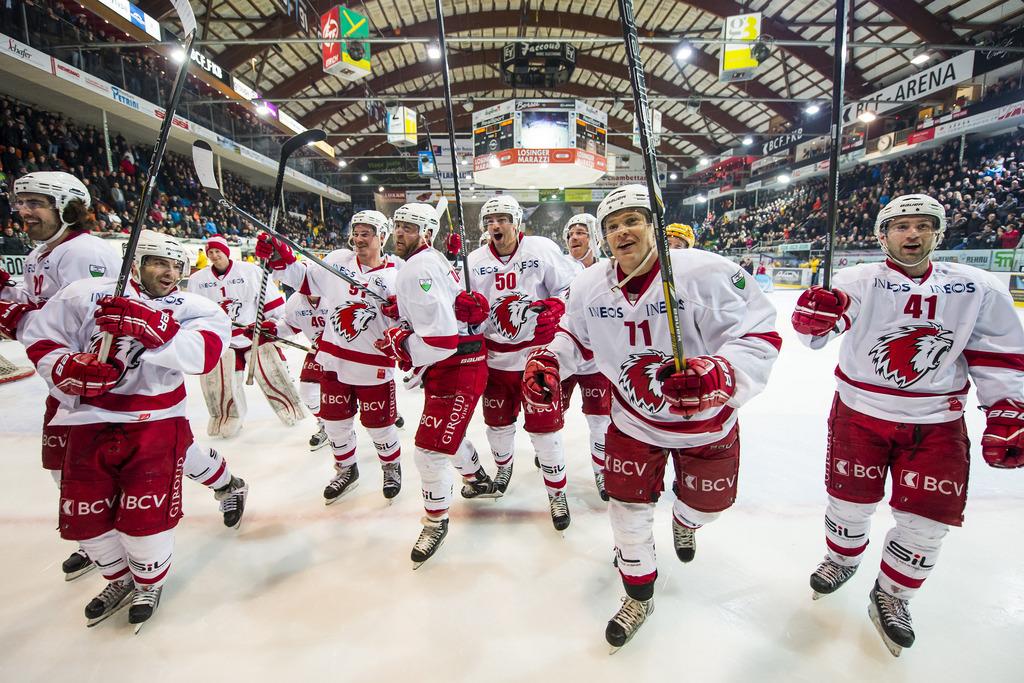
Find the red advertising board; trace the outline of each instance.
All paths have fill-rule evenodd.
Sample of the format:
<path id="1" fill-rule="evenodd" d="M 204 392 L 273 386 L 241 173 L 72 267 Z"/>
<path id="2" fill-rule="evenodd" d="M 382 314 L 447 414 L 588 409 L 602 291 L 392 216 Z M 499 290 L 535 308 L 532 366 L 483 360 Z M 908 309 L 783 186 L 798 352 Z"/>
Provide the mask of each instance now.
<path id="1" fill-rule="evenodd" d="M 335 6 L 321 16 L 321 37 L 326 40 L 337 40 L 340 36 L 340 30 L 339 7 Z M 325 42 L 321 44 L 323 63 L 323 69 L 326 71 L 336 64 L 341 60 L 341 42 Z"/>

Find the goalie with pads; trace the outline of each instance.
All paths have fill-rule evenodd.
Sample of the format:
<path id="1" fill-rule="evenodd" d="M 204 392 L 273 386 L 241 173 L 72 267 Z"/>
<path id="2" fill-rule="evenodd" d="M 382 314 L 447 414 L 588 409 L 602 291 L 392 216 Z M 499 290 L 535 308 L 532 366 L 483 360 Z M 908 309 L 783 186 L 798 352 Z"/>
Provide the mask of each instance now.
<path id="1" fill-rule="evenodd" d="M 218 304 L 235 324 L 246 326 L 233 328 L 231 343 L 214 369 L 200 378 L 204 396 L 210 415 L 207 432 L 211 436 L 232 437 L 240 431 L 246 412 L 246 402 L 242 375 L 247 362 L 257 362 L 255 375 L 256 383 L 279 418 L 286 426 L 293 426 L 305 416 L 301 400 L 279 349 L 271 343 L 261 344 L 254 359 L 249 358 L 262 272 L 256 264 L 232 260 L 227 242 L 220 236 L 213 236 L 206 242 L 206 253 L 211 265 L 189 276 L 188 290 Z M 263 306 L 264 315 L 263 330 L 276 336 L 284 313 L 284 297 L 275 286 Z"/>

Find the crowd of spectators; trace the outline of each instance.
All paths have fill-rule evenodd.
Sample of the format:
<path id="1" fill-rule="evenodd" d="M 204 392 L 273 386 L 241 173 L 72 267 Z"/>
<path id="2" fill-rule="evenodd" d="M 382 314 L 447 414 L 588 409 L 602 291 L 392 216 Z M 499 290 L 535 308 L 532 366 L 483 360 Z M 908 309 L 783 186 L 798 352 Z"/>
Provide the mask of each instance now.
<path id="1" fill-rule="evenodd" d="M 79 177 L 89 189 L 100 233 L 127 233 L 138 206 L 152 153 L 152 146 L 130 143 L 119 134 L 110 139 L 113 169 L 108 169 L 102 132 L 91 126 L 81 126 L 59 114 L 40 110 L 6 97 L 0 97 L 0 193 L 0 233 L 3 237 L 0 253 L 26 252 L 28 245 L 11 210 L 9 193 L 14 179 L 29 172 L 53 170 L 67 171 Z M 148 227 L 182 238 L 202 238 L 221 233 L 229 238 L 254 236 L 257 232 L 251 224 L 236 217 L 207 197 L 197 183 L 190 158 L 169 152 L 165 156 L 147 222 Z M 325 223 L 321 223 L 319 198 L 314 195 L 288 192 L 288 211 L 306 216 L 301 220 L 289 215 L 280 226 L 311 248 L 326 249 L 340 245 L 343 207 L 325 202 L 331 215 Z M 223 174 L 224 190 L 233 201 L 257 216 L 269 216 L 269 188 L 256 187 L 226 170 Z"/>
<path id="2" fill-rule="evenodd" d="M 907 193 L 925 193 L 934 197 L 946 207 L 948 226 L 940 249 L 976 249 L 1015 248 L 1020 242 L 1024 219 L 1024 137 L 1017 132 L 993 138 L 969 140 L 961 163 L 959 139 L 934 149 L 872 166 L 861 165 L 841 176 L 836 243 L 838 250 L 873 249 L 877 244 L 873 233 L 875 215 L 891 198 Z M 702 224 L 698 238 L 698 247 L 721 252 L 749 250 L 785 242 L 811 244 L 810 251 L 823 249 L 827 227 L 827 189 L 825 180 L 816 180 L 787 188 L 763 200 L 740 216 L 730 213 L 735 207 L 731 200 L 722 201 L 717 217 Z"/>

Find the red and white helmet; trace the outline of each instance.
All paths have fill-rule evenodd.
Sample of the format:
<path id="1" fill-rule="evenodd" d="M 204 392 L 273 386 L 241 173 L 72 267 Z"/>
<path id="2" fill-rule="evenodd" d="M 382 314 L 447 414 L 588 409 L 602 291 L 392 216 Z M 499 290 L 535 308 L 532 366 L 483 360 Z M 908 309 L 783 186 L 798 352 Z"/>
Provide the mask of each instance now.
<path id="1" fill-rule="evenodd" d="M 167 258 L 181 263 L 181 277 L 189 276 L 191 259 L 189 254 L 183 244 L 171 236 L 148 229 L 144 229 L 140 235 L 134 256 L 134 262 L 137 268 L 141 268 L 144 260 L 147 256 L 155 256 Z"/>
<path id="2" fill-rule="evenodd" d="M 517 230 L 521 228 L 523 216 L 523 211 L 517 200 L 513 197 L 508 195 L 499 195 L 486 201 L 480 211 L 479 224 L 482 231 L 484 228 L 486 217 L 493 215 L 509 215 L 513 224 Z"/>
<path id="3" fill-rule="evenodd" d="M 58 240 L 63 236 L 70 224 L 65 222 L 63 214 L 65 209 L 71 201 L 78 200 L 82 202 L 87 209 L 91 206 L 91 198 L 87 189 L 82 181 L 69 173 L 53 171 L 43 171 L 26 174 L 14 181 L 14 194 L 31 193 L 49 196 L 53 199 L 61 226 L 52 237 L 41 242 L 48 245 Z"/>
<path id="4" fill-rule="evenodd" d="M 573 226 L 580 225 L 584 226 L 587 230 L 589 235 L 590 253 L 595 259 L 600 257 L 600 248 L 602 237 L 598 222 L 596 217 L 588 213 L 581 213 L 573 216 L 568 220 L 563 229 L 563 241 L 568 242 L 570 230 Z"/>
<path id="5" fill-rule="evenodd" d="M 440 224 L 436 209 L 429 204 L 421 203 L 408 203 L 396 210 L 392 217 L 392 222 L 396 223 L 400 221 L 418 225 L 427 243 L 432 245 L 434 236 L 439 232 Z"/>
<path id="6" fill-rule="evenodd" d="M 650 218 L 651 212 L 651 205 L 647 186 L 639 184 L 630 184 L 612 190 L 599 204 L 596 218 L 601 229 L 602 236 L 604 235 L 605 219 L 610 215 L 622 209 L 631 208 L 644 209 Z"/>
<path id="7" fill-rule="evenodd" d="M 909 194 L 895 197 L 880 210 L 876 218 L 874 230 L 876 237 L 879 238 L 881 247 L 888 257 L 908 267 L 912 267 L 924 262 L 941 242 L 947 225 L 947 221 L 944 207 L 935 199 L 925 194 Z M 881 237 L 891 221 L 899 217 L 921 215 L 933 218 L 936 231 L 931 248 L 917 263 L 907 264 L 899 261 L 891 255 Z"/>
<path id="8" fill-rule="evenodd" d="M 381 212 L 374 210 L 366 210 L 355 213 L 352 217 L 349 224 L 350 230 L 357 224 L 362 224 L 372 226 L 380 239 L 382 249 L 387 241 L 392 231 L 392 225 L 390 220 Z"/>

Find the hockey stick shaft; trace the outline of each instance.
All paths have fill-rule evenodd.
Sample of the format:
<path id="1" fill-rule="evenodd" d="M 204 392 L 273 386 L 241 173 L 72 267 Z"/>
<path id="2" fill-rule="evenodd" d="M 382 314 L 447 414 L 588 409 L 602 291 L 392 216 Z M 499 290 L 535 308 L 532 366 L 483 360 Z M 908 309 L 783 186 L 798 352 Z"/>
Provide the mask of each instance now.
<path id="1" fill-rule="evenodd" d="M 253 329 L 259 329 L 258 335 L 256 335 L 290 347 L 310 353 L 312 349 L 292 341 L 258 328 Z M 247 329 L 249 326 L 239 323 L 232 322 L 232 326 L 236 328 Z"/>
<path id="2" fill-rule="evenodd" d="M 134 257 L 156 185 L 176 111 L 189 70 L 191 47 L 196 35 L 194 27 L 187 35 L 183 47 L 186 57 L 180 67 L 173 86 L 171 96 L 164 111 L 164 117 L 153 152 L 148 173 L 140 200 L 135 212 L 129 237 L 126 245 L 121 268 L 113 296 L 118 297 L 123 296 L 131 274 Z M 103 333 L 98 359 L 102 364 L 107 361 L 113 341 L 113 334 Z M 189 14 L 192 9 L 186 4 Z"/>
<path id="3" fill-rule="evenodd" d="M 664 204 L 657 180 L 657 162 L 656 151 L 652 143 L 650 125 L 652 118 L 648 100 L 643 63 L 640 54 L 632 0 L 618 0 L 620 19 L 628 65 L 634 105 L 644 164 L 653 222 L 668 323 L 671 346 L 676 372 L 682 371 L 686 366 L 680 323 L 677 316 L 675 286 L 669 249 L 664 223 Z"/>
<path id="4" fill-rule="evenodd" d="M 460 256 L 463 262 L 463 272 L 465 291 L 471 292 L 469 275 L 463 206 L 461 193 L 455 135 L 451 88 L 444 22 L 443 0 L 436 0 L 436 5 L 439 41 L 442 62 L 441 69 L 443 78 L 448 135 L 451 152 L 453 175 L 453 185 L 456 207 L 456 215 L 458 227 L 454 224 L 450 227 L 459 234 L 461 239 Z"/>
<path id="5" fill-rule="evenodd" d="M 836 0 L 834 33 L 835 41 L 833 67 L 833 84 L 831 122 L 831 147 L 829 161 L 827 218 L 828 231 L 826 240 L 824 261 L 819 265 L 822 275 L 822 286 L 830 290 L 838 215 L 839 189 L 839 161 L 842 145 L 842 115 L 847 54 L 847 11 L 846 0 Z"/>

